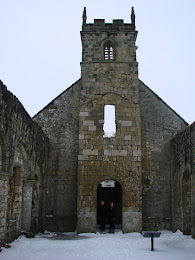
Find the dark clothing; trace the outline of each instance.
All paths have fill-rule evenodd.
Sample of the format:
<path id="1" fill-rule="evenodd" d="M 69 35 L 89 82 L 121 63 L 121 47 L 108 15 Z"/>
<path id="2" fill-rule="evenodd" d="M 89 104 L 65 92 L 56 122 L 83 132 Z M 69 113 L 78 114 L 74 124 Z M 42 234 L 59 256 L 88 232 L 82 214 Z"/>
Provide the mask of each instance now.
<path id="1" fill-rule="evenodd" d="M 108 215 L 110 228 L 109 232 L 112 233 L 114 233 L 115 229 L 116 214 L 116 208 L 111 208 L 111 206 L 108 210 Z"/>
<path id="2" fill-rule="evenodd" d="M 106 220 L 107 210 L 105 205 L 100 205 L 100 207 L 98 209 L 98 216 L 100 223 L 100 231 L 105 231 L 105 224 Z"/>

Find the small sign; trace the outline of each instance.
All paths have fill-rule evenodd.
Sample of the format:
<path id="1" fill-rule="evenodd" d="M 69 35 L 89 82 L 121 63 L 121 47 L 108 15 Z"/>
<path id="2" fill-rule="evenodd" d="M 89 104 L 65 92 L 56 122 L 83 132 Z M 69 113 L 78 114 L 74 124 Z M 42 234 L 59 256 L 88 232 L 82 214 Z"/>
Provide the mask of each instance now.
<path id="1" fill-rule="evenodd" d="M 142 235 L 145 237 L 150 237 L 151 239 L 151 251 L 154 251 L 154 237 L 160 237 L 161 233 L 162 232 L 158 232 L 148 231 L 149 232 L 145 231 L 147 232 L 142 232 Z"/>
<path id="2" fill-rule="evenodd" d="M 115 181 L 113 180 L 107 180 L 103 181 L 99 184 L 101 184 L 101 187 L 104 187 L 102 188 L 107 187 L 115 188 Z"/>

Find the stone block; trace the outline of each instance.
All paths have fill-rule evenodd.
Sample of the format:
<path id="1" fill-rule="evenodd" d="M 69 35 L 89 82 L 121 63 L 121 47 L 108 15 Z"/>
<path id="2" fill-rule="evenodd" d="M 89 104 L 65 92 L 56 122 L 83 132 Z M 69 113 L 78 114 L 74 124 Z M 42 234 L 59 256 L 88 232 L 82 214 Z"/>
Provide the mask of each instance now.
<path id="1" fill-rule="evenodd" d="M 131 232 L 141 232 L 142 230 L 142 213 L 140 212 L 136 212 L 129 207 L 126 207 L 123 213 L 123 231 L 124 233 Z"/>
<path id="2" fill-rule="evenodd" d="M 89 159 L 88 155 L 78 155 L 78 160 L 80 161 L 89 160 Z"/>
<path id="3" fill-rule="evenodd" d="M 112 155 L 112 151 L 110 150 L 104 150 L 104 155 L 107 156 L 111 156 Z"/>
<path id="4" fill-rule="evenodd" d="M 141 157 L 141 153 L 142 155 L 141 150 L 134 150 L 133 152 L 133 156 Z"/>
<path id="5" fill-rule="evenodd" d="M 90 149 L 83 149 L 83 155 L 91 155 L 92 154 L 92 150 Z"/>
<path id="6" fill-rule="evenodd" d="M 84 117 L 89 115 L 89 112 L 81 112 L 79 113 L 81 117 Z"/>
<path id="7" fill-rule="evenodd" d="M 83 140 L 84 139 L 84 135 L 83 134 L 79 134 L 79 140 Z"/>
<path id="8" fill-rule="evenodd" d="M 107 156 L 127 156 L 127 150 L 104 150 L 104 155 Z"/>
<path id="9" fill-rule="evenodd" d="M 119 156 L 119 150 L 112 150 L 112 156 Z"/>
<path id="10" fill-rule="evenodd" d="M 129 127 L 127 126 L 132 126 L 132 121 L 121 121 L 121 125 L 124 126 Z"/>
<path id="11" fill-rule="evenodd" d="M 92 150 L 92 155 L 98 155 L 98 151 L 99 150 L 96 149 Z"/>
<path id="12" fill-rule="evenodd" d="M 96 131 L 96 126 L 88 126 L 88 130 L 91 131 Z"/>
<path id="13" fill-rule="evenodd" d="M 91 150 L 93 149 L 83 149 L 83 155 L 98 155 L 98 150 L 97 149 Z"/>
<path id="14" fill-rule="evenodd" d="M 94 121 L 92 120 L 84 120 L 83 123 L 84 126 L 93 126 L 94 125 Z"/>
<path id="15" fill-rule="evenodd" d="M 119 152 L 119 156 L 127 156 L 127 150 L 122 150 L 120 151 Z"/>

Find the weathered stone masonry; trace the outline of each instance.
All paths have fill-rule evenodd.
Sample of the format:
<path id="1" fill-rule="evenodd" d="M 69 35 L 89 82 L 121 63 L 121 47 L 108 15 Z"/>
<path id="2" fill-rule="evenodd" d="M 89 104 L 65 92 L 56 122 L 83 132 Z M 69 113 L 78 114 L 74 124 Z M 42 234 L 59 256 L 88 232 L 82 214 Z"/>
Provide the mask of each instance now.
<path id="1" fill-rule="evenodd" d="M 79 232 L 90 231 L 95 232 L 96 228 L 97 188 L 100 182 L 107 179 L 113 179 L 117 181 L 121 184 L 123 191 L 122 198 L 123 202 L 122 209 L 123 232 L 142 231 L 142 204 L 141 200 L 142 192 L 142 177 L 140 117 L 138 82 L 138 74 L 135 50 L 135 42 L 137 34 L 135 30 L 134 24 L 124 24 L 122 20 L 114 20 L 112 24 L 105 24 L 105 21 L 95 19 L 93 24 L 83 24 L 81 35 L 83 50 L 81 68 L 82 88 L 80 100 L 80 110 L 79 133 L 81 137 L 79 141 L 78 176 L 78 221 L 77 228 Z M 109 104 L 114 105 L 116 110 L 116 121 L 117 129 L 115 138 L 103 138 L 104 106 Z M 108 41 L 113 47 L 114 56 L 112 60 L 105 60 L 103 55 L 105 46 Z M 86 215 L 87 219 L 83 221 Z"/>
<path id="2" fill-rule="evenodd" d="M 54 231 L 96 232 L 97 224 L 97 204 L 104 195 L 107 203 L 111 201 L 110 195 L 98 192 L 101 182 L 108 180 L 115 181 L 119 191 L 115 197 L 119 214 L 118 220 L 123 232 L 166 229 L 174 231 L 179 228 L 186 234 L 192 234 L 195 238 L 194 169 L 195 154 L 194 137 L 194 124 L 190 126 L 142 82 L 138 78 L 138 64 L 136 58 L 136 42 L 137 32 L 135 26 L 135 16 L 133 8 L 131 15 L 131 23 L 127 24 L 120 20 L 113 20 L 113 23 L 107 23 L 102 19 L 95 19 L 92 24 L 87 23 L 86 9 L 84 9 L 81 35 L 82 47 L 81 78 L 52 101 L 31 119 L 18 100 L 0 83 L 0 200 L 1 204 L 0 213 L 0 240 L 11 241 L 20 234 L 21 229 L 37 232 L 43 229 Z M 103 128 L 105 121 L 104 109 L 105 105 L 114 105 L 115 112 L 116 135 L 109 138 L 104 136 Z"/>
<path id="3" fill-rule="evenodd" d="M 21 229 L 28 231 L 32 231 L 36 232 L 41 229 L 44 229 L 44 210 L 45 178 L 47 171 L 48 151 L 49 143 L 47 138 L 38 124 L 32 120 L 16 97 L 11 93 L 7 89 L 0 81 L 0 196 L 0 241 L 12 241 L 20 235 Z"/>
<path id="4" fill-rule="evenodd" d="M 79 117 L 79 101 L 81 85 L 81 80 L 79 80 L 49 104 L 35 116 L 35 120 L 39 123 L 50 140 L 50 154 L 49 167 L 47 181 L 46 206 L 46 222 L 48 229 L 53 231 L 57 230 L 62 231 L 71 231 L 76 229 L 77 221 L 77 183 L 78 141 L 79 129 L 78 131 Z"/>
<path id="5" fill-rule="evenodd" d="M 136 59 L 136 48 L 135 44 L 137 33 L 134 22 L 134 15 L 132 11 L 132 24 L 124 24 L 122 20 L 114 20 L 112 24 L 106 24 L 104 20 L 96 19 L 93 24 L 86 24 L 86 14 L 84 10 L 82 30 L 81 34 L 82 46 L 81 79 L 69 89 L 63 93 L 38 114 L 35 118 L 49 134 L 55 147 L 53 158 L 59 146 L 53 137 L 57 136 L 65 145 L 69 140 L 69 135 L 65 136 L 65 132 L 71 133 L 71 137 L 74 142 L 74 149 L 71 150 L 71 155 L 76 159 L 70 161 L 66 159 L 67 151 L 62 152 L 59 158 L 59 163 L 57 167 L 61 167 L 62 179 L 67 174 L 71 178 L 71 172 L 75 170 L 76 189 L 65 193 L 66 195 L 63 199 L 59 200 L 49 194 L 52 204 L 67 205 L 63 216 L 69 215 L 70 207 L 67 202 L 77 194 L 77 200 L 71 202 L 74 206 L 77 202 L 77 211 L 74 225 L 78 232 L 96 231 L 97 186 L 100 182 L 107 179 L 113 179 L 119 182 L 122 188 L 122 228 L 124 232 L 137 231 L 144 229 L 171 229 L 171 195 L 169 162 L 167 158 L 168 154 L 166 148 L 169 141 L 178 131 L 182 131 L 187 125 L 180 117 L 146 86 L 138 78 L 138 65 Z M 114 105 L 116 110 L 116 121 L 117 129 L 115 138 L 103 138 L 104 108 L 108 103 Z M 59 178 L 55 176 L 59 195 L 67 188 L 68 182 L 60 183 Z M 112 59 L 106 60 L 104 50 L 105 46 L 113 46 Z M 74 114 L 74 122 L 72 126 L 68 123 L 67 113 Z M 58 121 L 64 113 L 64 118 L 60 122 L 64 127 L 64 133 L 58 130 Z M 58 211 L 55 210 L 49 226 L 59 218 Z M 66 174 L 60 163 L 65 159 L 69 168 Z M 59 222 L 59 230 L 65 228 L 66 222 Z M 53 119 L 56 126 L 52 130 L 51 123 Z M 64 110 L 62 110 L 59 102 L 63 102 Z M 50 109 L 55 106 L 54 114 Z M 50 175 L 54 176 L 53 169 Z M 72 226 L 69 221 L 68 227 Z"/>
<path id="6" fill-rule="evenodd" d="M 187 125 L 185 121 L 181 118 L 154 93 L 145 85 L 140 80 L 139 87 L 140 96 L 141 118 L 142 146 L 142 161 L 143 169 L 142 167 L 143 187 L 143 229 L 152 229 L 154 230 L 159 228 L 164 229 L 171 229 L 171 188 L 170 184 L 171 180 L 170 167 L 170 162 L 168 157 L 167 146 L 170 140 L 176 133 L 181 131 L 186 128 Z"/>
<path id="7" fill-rule="evenodd" d="M 171 171 L 172 203 L 171 205 L 172 209 L 172 227 L 173 231 L 180 229 L 183 233 L 188 235 L 191 234 L 195 237 L 195 178 L 195 122 L 192 125 L 188 127 L 182 132 L 177 134 L 171 141 L 169 147 L 171 167 Z"/>

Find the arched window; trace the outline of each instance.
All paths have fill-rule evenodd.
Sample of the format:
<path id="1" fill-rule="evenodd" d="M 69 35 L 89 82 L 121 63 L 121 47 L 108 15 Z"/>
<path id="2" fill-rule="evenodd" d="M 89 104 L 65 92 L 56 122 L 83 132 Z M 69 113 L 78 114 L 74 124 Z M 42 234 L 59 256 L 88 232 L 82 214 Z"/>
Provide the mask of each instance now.
<path id="1" fill-rule="evenodd" d="M 112 42 L 111 41 L 107 41 L 104 45 L 104 60 L 114 60 L 115 56 L 114 58 L 114 47 Z"/>

